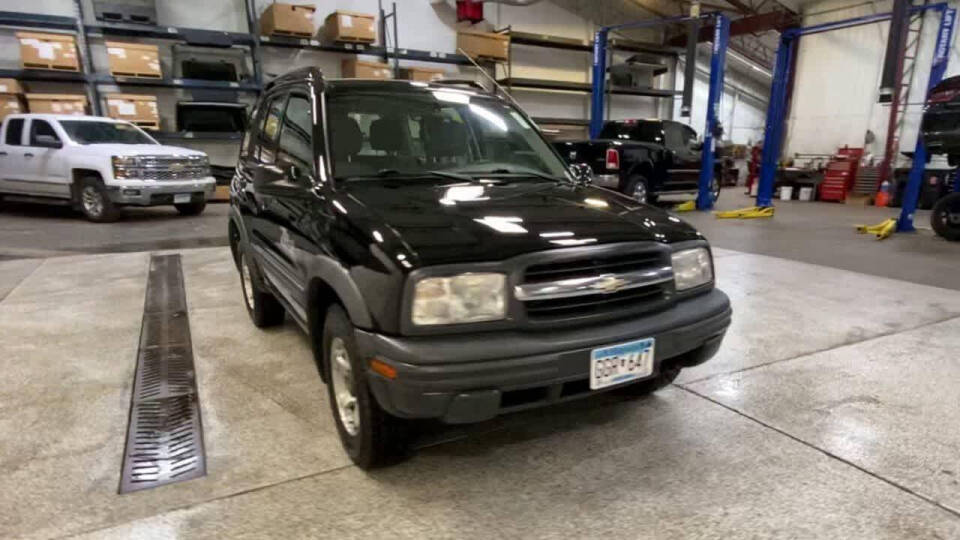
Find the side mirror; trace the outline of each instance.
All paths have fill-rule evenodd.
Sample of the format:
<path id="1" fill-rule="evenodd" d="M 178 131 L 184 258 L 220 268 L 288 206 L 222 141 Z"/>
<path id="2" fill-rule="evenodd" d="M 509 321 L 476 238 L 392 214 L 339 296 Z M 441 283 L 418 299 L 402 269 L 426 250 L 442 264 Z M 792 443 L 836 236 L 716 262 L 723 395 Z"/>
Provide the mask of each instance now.
<path id="1" fill-rule="evenodd" d="M 703 141 L 694 140 L 690 142 L 688 146 L 690 150 L 694 151 L 698 151 L 702 150 L 703 145 Z"/>
<path id="2" fill-rule="evenodd" d="M 584 185 L 589 185 L 593 183 L 594 179 L 594 174 L 592 169 L 588 163 L 576 163 L 569 166 L 569 171 L 577 182 Z"/>
<path id="3" fill-rule="evenodd" d="M 56 148 L 54 149 L 62 148 L 63 145 L 61 141 L 55 137 L 51 135 L 38 135 L 33 138 L 33 142 L 35 146 L 47 148 Z"/>

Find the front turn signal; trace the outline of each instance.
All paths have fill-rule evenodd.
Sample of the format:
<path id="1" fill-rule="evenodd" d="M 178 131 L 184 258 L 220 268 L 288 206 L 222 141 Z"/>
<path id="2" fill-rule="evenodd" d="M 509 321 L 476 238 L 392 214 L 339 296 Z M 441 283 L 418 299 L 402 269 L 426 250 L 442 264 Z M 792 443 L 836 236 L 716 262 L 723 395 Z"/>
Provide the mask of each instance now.
<path id="1" fill-rule="evenodd" d="M 371 370 L 391 380 L 396 379 L 397 375 L 396 369 L 382 361 L 378 359 L 374 358 L 370 360 L 370 366 Z"/>

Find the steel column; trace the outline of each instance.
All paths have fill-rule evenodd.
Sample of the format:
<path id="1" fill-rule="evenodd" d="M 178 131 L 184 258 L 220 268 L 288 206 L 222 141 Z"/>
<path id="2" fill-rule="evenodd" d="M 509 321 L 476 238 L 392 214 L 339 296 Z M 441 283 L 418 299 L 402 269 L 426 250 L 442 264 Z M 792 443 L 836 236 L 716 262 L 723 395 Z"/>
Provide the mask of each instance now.
<path id="1" fill-rule="evenodd" d="M 789 30 L 782 33 L 778 49 L 772 83 L 764 134 L 761 165 L 756 200 L 756 205 L 760 207 L 772 206 L 773 189 L 783 137 L 783 129 L 785 122 L 790 66 L 793 57 L 792 50 L 796 41 L 796 35 Z"/>
<path id="2" fill-rule="evenodd" d="M 924 170 L 926 165 L 927 151 L 923 140 L 922 133 L 918 133 L 908 184 L 904 192 L 902 208 L 897 223 L 897 232 L 910 232 L 915 230 L 913 220 L 919 196 Z M 924 98 L 926 102 L 930 92 L 942 79 L 946 71 L 952 42 L 957 10 L 952 8 L 947 8 L 942 10 L 935 51 L 933 57 L 930 75 Z"/>
<path id="3" fill-rule="evenodd" d="M 600 135 L 604 121 L 604 101 L 606 89 L 606 73 L 608 30 L 602 27 L 597 33 L 594 40 L 591 103 L 590 138 L 595 139 Z"/>
<path id="4" fill-rule="evenodd" d="M 730 20 L 725 16 L 719 13 L 715 18 L 708 97 L 705 127 L 702 149 L 702 154 L 697 202 L 697 210 L 708 210 L 712 208 L 714 202 L 712 198 L 711 189 L 715 174 L 715 151 L 716 141 L 720 134 L 719 128 L 720 124 L 719 119 L 724 88 L 725 60 L 729 38 Z"/>

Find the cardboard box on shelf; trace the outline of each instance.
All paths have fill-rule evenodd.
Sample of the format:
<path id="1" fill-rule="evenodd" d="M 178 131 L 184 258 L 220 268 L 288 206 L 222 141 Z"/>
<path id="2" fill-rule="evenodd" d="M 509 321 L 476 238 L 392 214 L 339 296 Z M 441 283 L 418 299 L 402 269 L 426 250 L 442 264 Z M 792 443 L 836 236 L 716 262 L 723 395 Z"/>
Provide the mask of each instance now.
<path id="1" fill-rule="evenodd" d="M 325 20 L 324 33 L 327 40 L 335 42 L 347 42 L 374 43 L 377 39 L 376 19 L 375 15 L 339 10 L 328 15 Z"/>
<path id="2" fill-rule="evenodd" d="M 15 94 L 0 94 L 0 121 L 2 121 L 7 115 L 20 113 L 24 112 L 24 109 L 20 99 L 20 96 Z"/>
<path id="3" fill-rule="evenodd" d="M 36 113 L 65 114 L 81 115 L 86 114 L 86 109 L 87 99 L 85 95 L 79 94 L 49 94 L 29 93 L 25 95 L 27 102 L 29 112 Z"/>
<path id="4" fill-rule="evenodd" d="M 74 36 L 65 34 L 49 34 L 29 32 L 17 32 L 16 36 L 20 43 L 21 64 L 23 68 L 34 69 L 47 69 L 61 71 L 80 71 L 75 40 Z"/>
<path id="5" fill-rule="evenodd" d="M 315 31 L 313 20 L 316 7 L 309 5 L 298 5 L 282 3 L 273 3 L 268 6 L 261 16 L 260 21 L 261 34 L 269 36 L 276 35 L 282 35 L 308 38 L 313 37 Z"/>
<path id="6" fill-rule="evenodd" d="M 459 30 L 457 36 L 457 45 L 458 49 L 463 49 L 470 57 L 503 60 L 507 60 L 509 55 L 509 43 L 510 39 L 508 35 L 504 34 L 482 32 L 467 30 Z"/>
<path id="7" fill-rule="evenodd" d="M 387 79 L 392 79 L 392 70 L 388 64 L 378 62 L 364 61 L 353 59 L 343 59 L 341 65 L 341 77 L 346 78 Z"/>
<path id="8" fill-rule="evenodd" d="M 150 78 L 163 78 L 159 60 L 159 47 L 151 44 L 105 41 L 109 61 L 110 73 L 115 76 Z"/>
<path id="9" fill-rule="evenodd" d="M 23 89 L 18 80 L 11 78 L 0 78 L 0 94 L 8 95 L 23 94 Z"/>
<path id="10" fill-rule="evenodd" d="M 424 82 L 430 82 L 442 79 L 446 73 L 444 70 L 436 68 L 412 67 L 402 67 L 400 70 L 400 78 L 408 80 Z"/>
<path id="11" fill-rule="evenodd" d="M 150 95 L 124 94 L 106 94 L 107 112 L 109 117 L 128 121 L 142 127 L 150 129 L 159 129 L 159 117 L 156 96 Z"/>

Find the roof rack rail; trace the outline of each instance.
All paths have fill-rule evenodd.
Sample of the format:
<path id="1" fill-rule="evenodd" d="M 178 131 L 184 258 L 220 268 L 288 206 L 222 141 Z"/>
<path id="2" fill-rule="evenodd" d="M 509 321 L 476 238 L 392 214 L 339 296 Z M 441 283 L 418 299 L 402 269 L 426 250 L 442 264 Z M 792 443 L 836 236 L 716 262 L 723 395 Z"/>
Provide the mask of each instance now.
<path id="1" fill-rule="evenodd" d="M 289 71 L 278 76 L 264 85 L 264 91 L 269 90 L 277 85 L 287 82 L 293 82 L 301 80 L 305 78 L 320 81 L 324 80 L 322 70 L 315 66 L 306 66 Z"/>

